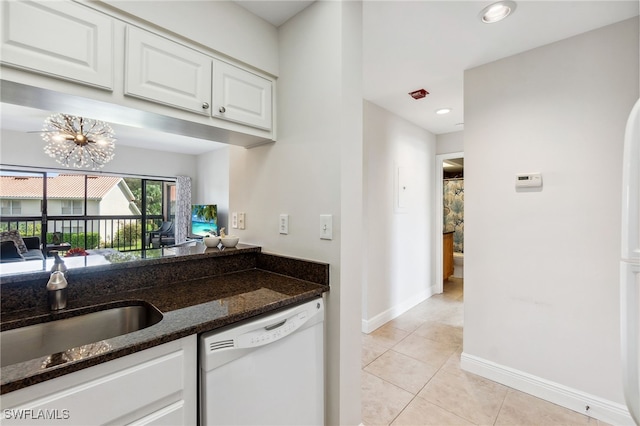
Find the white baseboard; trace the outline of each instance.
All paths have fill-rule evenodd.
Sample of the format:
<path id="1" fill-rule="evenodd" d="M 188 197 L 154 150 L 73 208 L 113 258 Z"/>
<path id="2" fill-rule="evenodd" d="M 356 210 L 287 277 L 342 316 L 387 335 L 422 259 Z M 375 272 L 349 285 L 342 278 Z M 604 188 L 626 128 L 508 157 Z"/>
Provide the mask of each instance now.
<path id="1" fill-rule="evenodd" d="M 497 364 L 492 362 L 463 352 L 461 358 L 461 367 L 465 370 L 556 404 L 577 412 L 613 425 L 635 425 L 628 410 L 624 405 L 603 399 L 599 397 L 517 370 Z"/>
<path id="2" fill-rule="evenodd" d="M 389 321 L 401 315 L 407 311 L 435 294 L 437 290 L 435 286 L 433 285 L 422 293 L 414 296 L 388 309 L 368 320 L 362 319 L 362 332 L 367 333 L 367 334 L 375 330 Z"/>

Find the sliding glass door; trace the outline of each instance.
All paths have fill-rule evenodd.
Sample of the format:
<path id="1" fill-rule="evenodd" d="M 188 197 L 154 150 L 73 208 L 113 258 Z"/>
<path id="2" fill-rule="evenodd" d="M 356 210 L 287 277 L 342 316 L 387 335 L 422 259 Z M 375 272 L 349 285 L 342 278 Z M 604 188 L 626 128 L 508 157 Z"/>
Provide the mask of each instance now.
<path id="1" fill-rule="evenodd" d="M 42 241 L 47 232 L 46 211 L 46 205 L 44 195 L 46 182 L 45 173 L 35 172 L 11 171 L 0 170 L 0 231 L 19 230 L 22 236 L 38 236 Z"/>
<path id="2" fill-rule="evenodd" d="M 149 246 L 149 233 L 161 226 L 163 221 L 173 221 L 175 202 L 175 182 L 120 176 L 0 170 L 0 231 L 18 229 L 24 236 L 39 236 L 44 244 L 69 243 L 72 248 L 95 249 L 114 249 L 118 251 L 142 250 Z"/>

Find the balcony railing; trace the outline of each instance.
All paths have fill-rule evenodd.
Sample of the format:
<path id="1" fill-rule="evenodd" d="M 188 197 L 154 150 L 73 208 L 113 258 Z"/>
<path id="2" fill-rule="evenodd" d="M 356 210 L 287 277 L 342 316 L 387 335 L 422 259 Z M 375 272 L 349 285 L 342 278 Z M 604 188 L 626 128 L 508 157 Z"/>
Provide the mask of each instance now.
<path id="1" fill-rule="evenodd" d="M 51 216 L 47 217 L 46 235 L 43 235 L 43 229 L 42 216 L 6 216 L 0 217 L 0 231 L 19 229 L 21 236 L 38 236 L 48 244 L 54 243 L 54 232 L 61 242 L 70 243 L 72 248 L 94 249 L 99 248 L 112 248 L 122 252 L 138 250 L 149 246 L 149 232 L 158 229 L 163 219 L 161 215 L 147 215 L 145 227 L 142 216 L 124 216 L 112 215 L 110 216 Z"/>

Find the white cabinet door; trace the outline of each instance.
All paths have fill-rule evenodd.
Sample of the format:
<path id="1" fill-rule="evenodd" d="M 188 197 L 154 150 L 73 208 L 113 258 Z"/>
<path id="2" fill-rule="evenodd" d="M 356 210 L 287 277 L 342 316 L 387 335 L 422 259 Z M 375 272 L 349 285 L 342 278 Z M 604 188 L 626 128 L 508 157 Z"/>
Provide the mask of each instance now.
<path id="1" fill-rule="evenodd" d="M 126 35 L 125 88 L 125 94 L 164 104 L 202 114 L 210 115 L 211 93 L 211 58 L 185 46 L 132 26 L 128 26 Z"/>
<path id="2" fill-rule="evenodd" d="M 1 52 L 0 57 L 3 64 L 14 66 L 61 78 L 80 82 L 112 90 L 113 86 L 113 23 L 110 17 L 72 2 L 52 1 L 15 1 L 1 1 Z"/>
<path id="3" fill-rule="evenodd" d="M 143 418 L 128 424 L 131 426 L 145 426 L 149 425 L 154 426 L 171 426 L 189 424 L 184 420 L 191 418 L 185 415 L 185 404 L 181 401 L 180 401 L 163 408 Z M 191 419 L 195 420 L 192 415 Z"/>
<path id="4" fill-rule="evenodd" d="M 216 117 L 267 130 L 272 130 L 272 82 L 255 74 L 221 61 L 214 61 L 214 106 L 212 114 Z"/>
<path id="5" fill-rule="evenodd" d="M 0 401 L 0 422 L 4 425 L 35 424 L 34 417 L 41 416 L 50 420 L 42 424 L 80 425 L 117 424 L 160 425 L 195 424 L 197 420 L 197 339 L 193 335 L 47 381 L 3 395 Z"/>

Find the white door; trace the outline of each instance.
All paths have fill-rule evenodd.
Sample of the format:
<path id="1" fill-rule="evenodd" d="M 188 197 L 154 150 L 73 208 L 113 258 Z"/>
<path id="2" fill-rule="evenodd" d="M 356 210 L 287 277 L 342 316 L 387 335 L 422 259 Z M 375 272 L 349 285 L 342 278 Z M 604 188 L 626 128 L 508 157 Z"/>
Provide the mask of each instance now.
<path id="1" fill-rule="evenodd" d="M 211 91 L 211 58 L 192 49 L 167 39 L 132 26 L 128 26 L 127 30 L 125 74 L 125 94 L 133 96 L 202 114 L 210 115 Z"/>
<path id="2" fill-rule="evenodd" d="M 264 78 L 250 72 L 221 61 L 214 61 L 214 107 L 212 111 L 213 116 L 270 131 L 272 127 L 272 82 Z"/>
<path id="3" fill-rule="evenodd" d="M 0 57 L 3 64 L 14 66 L 44 74 L 79 82 L 113 90 L 113 23 L 110 17 L 72 2 L 3 1 L 1 5 L 2 47 Z"/>
<path id="4" fill-rule="evenodd" d="M 630 413 L 636 423 L 640 423 L 640 263 L 621 262 L 621 339 L 623 374 L 623 384 L 626 402 Z"/>

